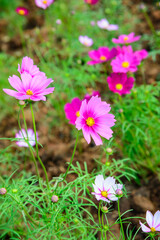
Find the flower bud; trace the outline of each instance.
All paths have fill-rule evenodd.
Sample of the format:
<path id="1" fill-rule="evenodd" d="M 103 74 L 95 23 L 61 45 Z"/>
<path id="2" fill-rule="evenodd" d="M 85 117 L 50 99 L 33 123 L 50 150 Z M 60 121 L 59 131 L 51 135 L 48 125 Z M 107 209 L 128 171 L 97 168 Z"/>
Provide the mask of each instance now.
<path id="1" fill-rule="evenodd" d="M 103 226 L 105 231 L 108 231 L 109 230 L 109 226 L 107 225 L 105 225 Z"/>
<path id="2" fill-rule="evenodd" d="M 1 188 L 0 191 L 0 195 L 5 195 L 7 191 L 5 188 Z"/>
<path id="3" fill-rule="evenodd" d="M 110 166 L 110 162 L 107 161 L 105 164 L 108 168 Z"/>
<path id="4" fill-rule="evenodd" d="M 113 152 L 114 151 L 110 148 L 107 148 L 106 150 L 108 154 L 112 154 Z"/>
<path id="5" fill-rule="evenodd" d="M 25 101 L 21 100 L 20 99 L 19 103 L 21 106 L 25 105 Z"/>
<path id="6" fill-rule="evenodd" d="M 116 190 L 116 194 L 118 197 L 122 197 L 123 193 L 124 192 L 120 189 L 118 189 Z"/>
<path id="7" fill-rule="evenodd" d="M 12 193 L 17 193 L 19 191 L 16 189 L 12 189 Z"/>
<path id="8" fill-rule="evenodd" d="M 59 198 L 57 195 L 53 195 L 51 199 L 52 202 L 58 202 Z"/>
<path id="9" fill-rule="evenodd" d="M 101 210 L 103 213 L 107 213 L 108 212 L 108 208 L 105 206 L 104 205 L 101 209 Z"/>
<path id="10" fill-rule="evenodd" d="M 119 109 L 119 113 L 122 113 L 123 111 L 123 109 Z"/>

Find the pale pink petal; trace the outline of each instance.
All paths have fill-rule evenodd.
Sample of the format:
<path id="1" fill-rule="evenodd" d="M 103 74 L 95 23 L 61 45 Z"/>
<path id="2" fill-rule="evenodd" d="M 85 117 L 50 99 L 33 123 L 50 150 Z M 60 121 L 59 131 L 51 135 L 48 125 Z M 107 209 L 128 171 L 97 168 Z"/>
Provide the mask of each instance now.
<path id="1" fill-rule="evenodd" d="M 140 222 L 142 221 L 139 222 L 141 226 L 143 232 L 151 232 L 151 229 L 146 226 L 142 223 Z"/>
<path id="2" fill-rule="evenodd" d="M 151 212 L 149 211 L 147 211 L 146 214 L 146 220 L 150 228 L 153 227 L 154 227 L 153 224 L 153 216 Z"/>
<path id="3" fill-rule="evenodd" d="M 104 179 L 103 175 L 97 175 L 95 181 L 96 186 L 101 190 L 103 190 L 103 185 Z"/>
<path id="4" fill-rule="evenodd" d="M 11 86 L 15 89 L 20 92 L 24 90 L 23 89 L 22 83 L 19 77 L 15 75 L 11 76 L 13 77 L 9 77 L 9 79 L 8 79 Z"/>
<path id="5" fill-rule="evenodd" d="M 157 225 L 160 225 L 160 211 L 159 210 L 154 214 L 154 218 L 153 221 L 154 221 L 153 225 L 156 229 Z"/>

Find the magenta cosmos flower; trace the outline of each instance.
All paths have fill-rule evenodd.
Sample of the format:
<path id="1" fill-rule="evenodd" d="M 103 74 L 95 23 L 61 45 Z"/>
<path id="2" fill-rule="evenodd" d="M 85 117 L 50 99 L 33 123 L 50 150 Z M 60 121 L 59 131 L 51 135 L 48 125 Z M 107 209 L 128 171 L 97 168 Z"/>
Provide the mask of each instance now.
<path id="1" fill-rule="evenodd" d="M 16 99 L 23 100 L 41 101 L 40 100 L 46 101 L 46 97 L 43 95 L 47 95 L 53 92 L 54 91 L 54 87 L 47 88 L 48 85 L 54 81 L 51 79 L 47 79 L 47 77 L 43 74 L 37 75 L 33 77 L 28 73 L 24 72 L 26 73 L 21 74 L 21 76 L 22 82 L 18 76 L 14 75 L 8 79 L 10 84 L 15 90 L 7 89 L 3 89 L 3 91 L 7 94 L 16 98 Z"/>
<path id="2" fill-rule="evenodd" d="M 140 220 L 140 224 L 143 232 L 149 232 L 156 233 L 154 232 L 159 231 L 160 233 L 160 211 L 158 210 L 154 215 L 154 217 L 150 211 L 147 211 L 146 214 L 146 220 L 149 226 L 150 227 L 145 226 Z"/>
<path id="3" fill-rule="evenodd" d="M 35 0 L 35 2 L 36 6 L 37 6 L 44 9 L 48 8 L 54 1 L 55 0 Z"/>
<path id="4" fill-rule="evenodd" d="M 140 50 L 134 52 L 132 48 L 132 46 L 128 45 L 130 46 L 121 46 L 123 47 L 117 46 L 117 50 L 118 54 L 122 53 L 123 54 L 127 53 L 132 54 L 136 57 L 139 62 L 139 63 L 148 56 L 148 52 L 144 49 Z"/>
<path id="5" fill-rule="evenodd" d="M 86 46 L 89 47 L 93 45 L 93 40 L 87 36 L 79 36 L 79 39 L 80 43 L 81 43 Z"/>
<path id="6" fill-rule="evenodd" d="M 26 134 L 26 132 L 23 128 L 21 132 L 20 130 L 17 134 L 16 132 L 15 138 L 18 138 L 18 141 L 15 143 L 20 147 L 28 147 L 28 143 L 27 143 L 28 141 L 30 145 L 33 146 L 36 144 L 35 141 L 35 135 L 33 130 L 32 129 L 28 129 L 27 132 Z M 36 131 L 37 141 L 38 139 L 38 134 Z"/>
<path id="7" fill-rule="evenodd" d="M 16 10 L 17 13 L 22 16 L 28 15 L 29 12 L 27 8 L 23 7 L 17 7 Z"/>
<path id="8" fill-rule="evenodd" d="M 86 63 L 89 65 L 92 65 L 102 63 L 110 60 L 116 56 L 117 54 L 117 50 L 116 48 L 112 48 L 110 51 L 108 47 L 101 47 L 96 50 L 93 50 L 88 52 L 89 57 L 93 60 Z"/>
<path id="9" fill-rule="evenodd" d="M 135 54 L 128 53 L 124 53 L 126 54 L 121 54 L 117 55 L 115 59 L 111 61 L 111 64 L 113 72 L 127 73 L 128 71 L 133 72 L 137 71 L 137 65 L 139 65 L 139 60 L 133 55 Z"/>
<path id="10" fill-rule="evenodd" d="M 136 56 L 136 57 L 139 61 L 140 62 L 144 59 L 148 57 L 148 52 L 144 49 L 140 50 L 134 52 L 134 56 Z"/>
<path id="11" fill-rule="evenodd" d="M 100 95 L 99 91 L 93 91 L 95 90 L 91 91 L 92 92 L 88 93 L 84 96 L 84 101 L 86 98 L 87 103 L 92 97 L 92 96 L 96 96 L 100 97 Z"/>
<path id="12" fill-rule="evenodd" d="M 84 2 L 92 5 L 96 4 L 100 1 L 98 0 L 84 0 Z"/>
<path id="13" fill-rule="evenodd" d="M 110 201 L 117 201 L 118 199 L 116 192 L 118 190 L 122 190 L 123 186 L 122 184 L 116 184 L 116 180 L 112 177 L 107 177 L 104 181 L 103 175 L 98 175 L 95 180 L 95 184 L 93 184 L 94 192 L 92 192 L 93 196 L 94 194 L 95 196 L 98 201 L 102 200 L 106 202 L 110 203 Z"/>
<path id="14" fill-rule="evenodd" d="M 112 24 L 108 24 L 110 23 L 106 20 L 108 19 L 102 19 L 98 21 L 97 20 L 97 24 L 99 28 L 108 30 L 109 31 L 118 30 L 119 26 L 118 28 L 118 25 Z"/>
<path id="15" fill-rule="evenodd" d="M 35 65 L 34 64 L 32 59 L 26 56 L 26 58 L 25 56 L 22 60 L 22 62 L 21 67 L 18 63 L 18 71 L 20 74 L 24 73 L 28 73 L 33 77 L 38 74 L 38 75 L 42 73 L 40 72 L 38 67 Z"/>
<path id="16" fill-rule="evenodd" d="M 66 113 L 66 118 L 70 120 L 70 122 L 68 123 L 75 125 L 75 120 L 76 122 L 77 116 L 78 118 L 80 114 L 79 113 L 80 107 L 82 102 L 79 98 L 75 98 L 70 102 L 72 103 L 67 103 L 64 107 L 65 115 Z"/>
<path id="17" fill-rule="evenodd" d="M 106 139 L 110 139 L 112 136 L 113 131 L 110 129 L 115 123 L 114 115 L 107 113 L 111 110 L 110 105 L 105 102 L 104 102 L 100 100 L 102 99 L 97 96 L 93 96 L 89 101 L 83 100 L 79 111 L 80 116 L 77 119 L 75 123 L 78 130 L 82 129 L 83 135 L 89 145 L 90 142 L 92 137 L 96 145 L 103 145 L 100 135 Z"/>
<path id="18" fill-rule="evenodd" d="M 112 92 L 117 93 L 120 95 L 125 94 L 129 94 L 132 88 L 133 88 L 134 83 L 134 79 L 135 78 L 131 77 L 128 78 L 126 73 L 112 73 L 107 79 L 108 84 L 109 88 Z"/>
<path id="19" fill-rule="evenodd" d="M 132 32 L 133 33 L 131 33 L 128 35 L 120 35 L 118 38 L 118 39 L 113 38 L 112 41 L 117 44 L 128 44 L 139 40 L 141 36 L 133 36 L 136 34 Z"/>

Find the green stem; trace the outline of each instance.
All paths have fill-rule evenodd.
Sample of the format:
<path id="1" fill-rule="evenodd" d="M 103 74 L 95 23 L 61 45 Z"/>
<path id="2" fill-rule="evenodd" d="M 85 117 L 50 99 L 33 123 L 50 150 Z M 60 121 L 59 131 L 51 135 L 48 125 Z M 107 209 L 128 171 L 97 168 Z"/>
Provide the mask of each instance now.
<path id="1" fill-rule="evenodd" d="M 120 209 L 119 198 L 118 199 L 118 210 L 119 218 L 121 229 L 123 240 L 125 240 L 125 236 L 122 222 Z"/>
<path id="2" fill-rule="evenodd" d="M 102 212 L 102 225 L 104 229 L 104 221 L 103 216 L 104 218 L 104 214 Z M 104 232 L 105 236 L 105 240 L 107 240 L 107 238 L 106 229 Z"/>
<path id="3" fill-rule="evenodd" d="M 31 113 L 32 114 L 33 126 L 35 135 L 36 149 L 37 157 L 42 167 L 45 174 L 46 182 L 48 191 L 50 189 L 49 184 L 47 172 L 43 163 L 40 157 L 39 158 L 38 144 L 36 131 L 36 127 L 34 115 L 32 104 L 33 103 L 30 103 Z"/>
<path id="4" fill-rule="evenodd" d="M 75 145 L 74 148 L 71 159 L 65 174 L 63 180 L 64 181 L 65 180 L 67 175 L 72 163 L 75 153 L 78 141 L 79 133 L 78 131 L 77 134 Z"/>
<path id="5" fill-rule="evenodd" d="M 101 221 L 100 211 L 101 209 L 101 200 L 99 203 L 98 211 L 98 215 L 99 225 L 101 232 L 101 237 L 103 240 L 103 231 Z"/>
<path id="6" fill-rule="evenodd" d="M 117 240 L 117 239 L 111 231 L 109 231 L 110 235 L 116 240 Z"/>

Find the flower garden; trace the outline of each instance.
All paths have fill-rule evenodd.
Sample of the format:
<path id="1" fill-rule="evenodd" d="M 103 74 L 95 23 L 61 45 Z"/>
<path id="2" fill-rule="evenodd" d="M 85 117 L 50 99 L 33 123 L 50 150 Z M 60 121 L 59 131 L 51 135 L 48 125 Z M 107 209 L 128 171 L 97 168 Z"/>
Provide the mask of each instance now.
<path id="1" fill-rule="evenodd" d="M 0 15 L 0 64 L 1 68 L 0 83 L 0 107 L 1 111 L 0 140 L 0 239 L 41 240 L 63 239 L 84 240 L 142 240 L 147 239 L 160 240 L 160 161 L 159 157 L 160 143 L 159 139 L 160 125 L 160 42 L 159 38 L 160 16 L 160 1 L 151 2 L 112 0 L 18 0 L 14 1 L 2 0 Z"/>

